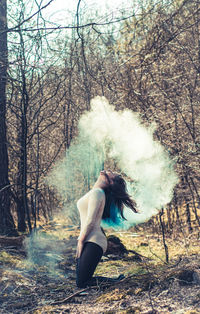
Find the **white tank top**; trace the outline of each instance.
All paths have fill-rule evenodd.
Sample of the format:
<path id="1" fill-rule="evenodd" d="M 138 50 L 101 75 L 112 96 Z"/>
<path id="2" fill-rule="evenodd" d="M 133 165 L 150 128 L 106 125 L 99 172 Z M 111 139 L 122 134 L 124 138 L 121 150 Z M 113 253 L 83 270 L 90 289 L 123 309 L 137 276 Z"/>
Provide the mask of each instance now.
<path id="1" fill-rule="evenodd" d="M 85 238 L 84 242 L 93 242 L 97 244 L 103 249 L 103 253 L 105 253 L 107 248 L 107 241 L 106 237 L 102 231 L 100 226 L 104 208 L 105 204 L 105 194 L 103 190 L 99 188 L 94 188 L 87 193 L 81 198 L 78 200 L 77 205 L 80 215 L 81 225 L 81 229 L 79 237 L 84 236 Z"/>

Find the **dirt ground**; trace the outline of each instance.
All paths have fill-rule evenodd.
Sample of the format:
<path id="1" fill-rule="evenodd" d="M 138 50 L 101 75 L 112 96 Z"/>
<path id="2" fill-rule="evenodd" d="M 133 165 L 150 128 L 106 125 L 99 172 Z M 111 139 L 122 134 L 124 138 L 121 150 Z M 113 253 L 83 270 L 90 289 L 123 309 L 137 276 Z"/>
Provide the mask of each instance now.
<path id="1" fill-rule="evenodd" d="M 52 227 L 47 230 L 43 230 L 36 239 L 21 241 L 13 239 L 9 243 L 0 239 L 0 274 L 1 278 L 0 287 L 0 313 L 4 314 L 9 313 L 88 313 L 172 313 L 177 314 L 188 313 L 192 314 L 200 313 L 200 266 L 199 241 L 196 236 L 187 241 L 181 239 L 175 240 L 171 238 L 167 240 L 170 259 L 169 263 L 165 263 L 165 256 L 161 239 L 152 235 L 137 234 L 133 232 L 121 233 L 114 233 L 127 248 L 127 252 L 123 252 L 115 248 L 114 252 L 103 257 L 96 271 L 97 274 L 111 277 L 117 276 L 123 272 L 125 279 L 111 286 L 98 284 L 94 287 L 79 289 L 75 286 L 75 270 L 76 230 L 64 232 Z"/>

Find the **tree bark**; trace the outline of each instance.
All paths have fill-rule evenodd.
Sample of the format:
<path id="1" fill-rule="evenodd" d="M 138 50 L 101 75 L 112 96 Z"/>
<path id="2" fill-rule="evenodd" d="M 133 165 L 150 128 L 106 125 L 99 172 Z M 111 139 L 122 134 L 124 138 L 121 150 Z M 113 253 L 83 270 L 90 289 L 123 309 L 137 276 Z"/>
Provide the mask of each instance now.
<path id="1" fill-rule="evenodd" d="M 190 205 L 188 201 L 186 203 L 186 210 L 187 220 L 187 224 L 189 232 L 192 232 L 193 230 L 191 222 L 190 206 Z"/>
<path id="2" fill-rule="evenodd" d="M 166 234 L 165 229 L 165 228 L 162 218 L 164 212 L 162 207 L 161 213 L 160 211 L 159 216 L 161 228 L 163 241 L 163 243 L 165 251 L 166 264 L 167 263 L 169 262 L 169 256 L 168 247 L 166 243 L 165 232 Z"/>
<path id="3" fill-rule="evenodd" d="M 21 126 L 20 141 L 19 139 L 20 145 L 20 150 L 19 173 L 19 181 L 21 181 L 21 197 L 22 205 L 20 208 L 21 214 L 20 212 L 21 224 L 17 226 L 20 227 L 22 232 L 26 230 L 26 226 L 25 217 L 27 220 L 28 228 L 31 233 L 32 228 L 29 209 L 27 193 L 27 135 L 28 131 L 27 120 L 27 111 L 29 103 L 29 96 L 27 90 L 26 77 L 25 73 L 26 65 L 24 41 L 21 31 L 19 30 L 21 49 L 21 54 L 20 56 L 24 63 L 21 62 L 21 66 L 22 88 L 21 112 Z"/>
<path id="4" fill-rule="evenodd" d="M 11 214 L 10 207 L 11 194 L 10 191 L 10 185 L 8 177 L 8 153 L 7 149 L 6 126 L 6 94 L 7 72 L 7 59 L 8 55 L 7 42 L 7 5 L 6 0 L 1 0 L 0 5 L 0 234 L 10 236 L 17 235 L 13 218 Z"/>

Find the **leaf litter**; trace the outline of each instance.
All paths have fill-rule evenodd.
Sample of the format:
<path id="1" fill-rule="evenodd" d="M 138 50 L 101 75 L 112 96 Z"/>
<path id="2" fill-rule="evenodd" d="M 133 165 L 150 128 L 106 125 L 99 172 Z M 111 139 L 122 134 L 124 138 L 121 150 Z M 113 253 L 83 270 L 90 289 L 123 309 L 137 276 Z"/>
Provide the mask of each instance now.
<path id="1" fill-rule="evenodd" d="M 97 275 L 112 276 L 117 276 L 121 273 L 125 273 L 125 279 L 113 285 L 98 284 L 93 287 L 82 289 L 77 288 L 75 284 L 75 261 L 76 241 L 78 230 L 73 230 L 66 233 L 63 239 L 56 237 L 54 245 L 58 246 L 61 240 L 64 248 L 61 253 L 57 254 L 55 259 L 56 267 L 49 268 L 48 259 L 53 253 L 48 246 L 40 247 L 36 255 L 38 259 L 31 264 L 27 259 L 27 253 L 24 245 L 18 246 L 5 246 L 5 244 L 0 246 L 0 313 L 4 314 L 9 313 L 30 313 L 34 314 L 45 313 L 105 313 L 109 314 L 116 313 L 172 313 L 177 314 L 181 313 L 194 314 L 200 313 L 200 265 L 199 244 L 196 236 L 190 237 L 190 243 L 186 251 L 184 247 L 180 251 L 180 243 L 171 238 L 167 239 L 171 258 L 168 264 L 164 262 L 164 252 L 161 241 L 153 235 L 147 235 L 143 232 L 138 232 L 137 236 L 130 236 L 131 232 L 123 233 L 109 232 L 125 245 L 122 251 L 117 251 L 116 247 L 103 257 L 96 271 Z M 44 263 L 39 262 L 39 258 L 47 253 L 47 258 Z M 47 234 L 51 232 L 51 226 L 45 230 Z"/>

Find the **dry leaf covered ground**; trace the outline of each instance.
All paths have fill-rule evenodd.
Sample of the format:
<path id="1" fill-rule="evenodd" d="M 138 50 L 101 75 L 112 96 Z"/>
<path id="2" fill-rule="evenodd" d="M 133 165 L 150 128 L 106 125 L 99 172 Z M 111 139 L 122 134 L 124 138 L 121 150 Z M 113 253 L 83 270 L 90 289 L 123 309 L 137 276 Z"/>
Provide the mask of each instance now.
<path id="1" fill-rule="evenodd" d="M 0 313 L 32 313 L 36 314 L 43 313 L 144 313 L 172 313 L 176 314 L 187 313 L 193 314 L 200 313 L 200 266 L 199 243 L 197 234 L 185 237 L 167 239 L 170 260 L 169 264 L 165 264 L 165 256 L 161 236 L 148 234 L 141 231 L 123 232 L 112 232 L 115 236 L 119 237 L 130 253 L 123 254 L 115 250 L 115 254 L 109 254 L 103 258 L 96 271 L 99 275 L 116 276 L 122 273 L 127 277 L 113 286 L 98 285 L 94 287 L 83 289 L 75 288 L 75 262 L 76 238 L 79 230 L 66 228 L 58 224 L 53 223 L 39 230 L 36 239 L 21 241 L 13 239 L 8 242 L 0 238 L 0 273 L 1 277 L 0 290 Z"/>

